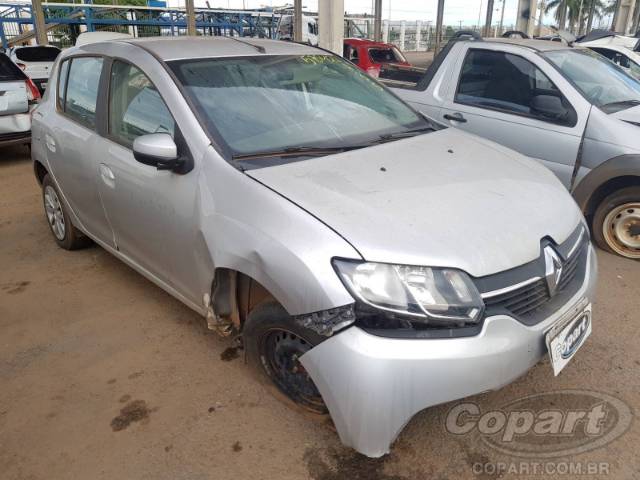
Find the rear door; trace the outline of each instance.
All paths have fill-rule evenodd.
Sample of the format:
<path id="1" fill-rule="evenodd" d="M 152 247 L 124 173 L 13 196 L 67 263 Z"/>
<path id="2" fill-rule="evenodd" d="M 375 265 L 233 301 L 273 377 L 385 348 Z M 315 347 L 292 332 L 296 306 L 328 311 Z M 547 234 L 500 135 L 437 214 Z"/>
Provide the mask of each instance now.
<path id="1" fill-rule="evenodd" d="M 25 80 L 27 79 L 21 70 L 4 54 L 0 54 L 0 116 L 11 115 L 19 113 L 25 113 L 29 110 L 27 91 Z"/>
<path id="2" fill-rule="evenodd" d="M 443 122 L 494 141 L 540 161 L 552 170 L 566 186 L 570 186 L 574 166 L 586 126 L 591 105 L 575 91 L 566 80 L 535 52 L 525 49 L 502 44 L 486 44 L 469 44 L 457 60 L 454 79 L 450 84 L 440 116 Z M 571 115 L 564 120 L 553 119 L 533 108 L 542 97 L 559 99 Z"/>
<path id="3" fill-rule="evenodd" d="M 51 115 L 55 118 L 45 118 L 39 124 L 44 125 L 38 134 L 45 146 L 48 160 L 55 180 L 61 188 L 62 194 L 81 224 L 80 226 L 92 236 L 110 246 L 114 245 L 112 232 L 103 208 L 97 184 L 100 160 L 105 155 L 98 147 L 97 141 L 96 124 L 98 116 L 98 92 L 101 91 L 102 73 L 104 57 L 91 55 L 74 57 L 62 61 L 56 87 L 56 109 L 44 114 Z"/>

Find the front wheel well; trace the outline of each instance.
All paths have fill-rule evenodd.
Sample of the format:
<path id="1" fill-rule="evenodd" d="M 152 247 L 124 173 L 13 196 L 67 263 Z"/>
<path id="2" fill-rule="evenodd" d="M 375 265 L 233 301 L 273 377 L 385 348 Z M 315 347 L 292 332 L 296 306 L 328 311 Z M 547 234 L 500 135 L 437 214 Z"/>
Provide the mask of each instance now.
<path id="1" fill-rule="evenodd" d="M 34 168 L 34 172 L 39 184 L 42 186 L 44 178 L 48 173 L 47 169 L 46 169 L 42 163 L 36 160 L 33 167 Z"/>
<path id="2" fill-rule="evenodd" d="M 212 283 L 210 305 L 216 321 L 231 326 L 237 331 L 241 331 L 248 315 L 256 306 L 269 300 L 276 300 L 274 296 L 263 286 L 257 281 L 251 277 L 235 270 L 221 267 L 216 269 Z"/>
<path id="3" fill-rule="evenodd" d="M 591 218 L 600 204 L 605 198 L 615 191 L 624 188 L 632 186 L 640 186 L 640 176 L 627 175 L 613 178 L 608 180 L 599 186 L 591 195 L 584 209 L 584 215 Z"/>

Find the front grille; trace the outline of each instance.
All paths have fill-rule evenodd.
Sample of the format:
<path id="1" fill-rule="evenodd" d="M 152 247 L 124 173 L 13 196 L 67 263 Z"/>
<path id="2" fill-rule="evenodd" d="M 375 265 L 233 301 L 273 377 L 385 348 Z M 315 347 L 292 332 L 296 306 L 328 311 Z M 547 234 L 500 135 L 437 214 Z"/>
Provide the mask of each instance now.
<path id="1" fill-rule="evenodd" d="M 550 298 L 547 286 L 545 280 L 541 279 L 532 283 L 500 295 L 485 299 L 485 305 L 487 309 L 503 309 L 519 316 L 525 315 L 535 310 L 547 302 Z"/>
<path id="2" fill-rule="evenodd" d="M 516 285 L 522 284 L 511 289 L 506 285 L 491 291 L 504 290 L 504 292 L 493 295 L 489 292 L 483 295 L 486 308 L 487 316 L 494 314 L 506 313 L 522 320 L 527 324 L 534 323 L 538 312 L 556 305 L 564 304 L 575 293 L 582 283 L 576 276 L 584 274 L 586 265 L 588 240 L 586 232 L 577 239 L 577 243 L 575 237 L 569 239 L 565 245 L 559 245 L 557 251 L 570 257 L 563 260 L 561 277 L 554 295 L 550 294 L 544 274 L 545 268 L 543 255 L 537 260 L 523 268 L 532 280 L 511 283 Z M 516 272 L 510 272 L 510 278 L 517 277 L 518 273 L 516 268 Z M 483 278 L 484 284 L 491 283 L 496 284 L 489 279 Z"/>

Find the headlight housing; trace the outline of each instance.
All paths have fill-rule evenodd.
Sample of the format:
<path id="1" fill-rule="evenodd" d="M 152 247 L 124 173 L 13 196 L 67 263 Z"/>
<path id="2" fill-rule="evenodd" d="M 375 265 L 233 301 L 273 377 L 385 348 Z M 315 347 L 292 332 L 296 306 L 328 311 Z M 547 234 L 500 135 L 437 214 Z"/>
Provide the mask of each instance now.
<path id="1" fill-rule="evenodd" d="M 376 263 L 339 259 L 333 259 L 333 266 L 349 291 L 360 301 L 370 306 L 389 312 L 413 317 L 411 321 L 419 321 L 436 325 L 455 325 L 476 324 L 481 320 L 484 309 L 484 303 L 477 289 L 467 274 L 459 270 L 446 268 L 437 268 Z"/>

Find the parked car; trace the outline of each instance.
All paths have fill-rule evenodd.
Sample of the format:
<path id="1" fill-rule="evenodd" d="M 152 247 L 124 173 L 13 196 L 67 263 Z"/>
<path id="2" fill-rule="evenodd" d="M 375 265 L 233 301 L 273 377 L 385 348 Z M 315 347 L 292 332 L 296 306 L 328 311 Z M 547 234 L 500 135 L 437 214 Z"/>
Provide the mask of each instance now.
<path id="1" fill-rule="evenodd" d="M 581 46 L 586 47 L 604 56 L 625 70 L 635 78 L 640 80 L 640 39 L 631 37 L 621 36 L 609 31 L 596 31 L 584 37 L 578 42 Z"/>
<path id="2" fill-rule="evenodd" d="M 38 90 L 34 84 L 4 53 L 0 53 L 0 147 L 18 144 L 29 144 L 31 137 L 31 122 L 30 109 L 40 97 Z"/>
<path id="3" fill-rule="evenodd" d="M 364 71 L 374 77 L 378 77 L 381 66 L 389 64 L 410 67 L 411 65 L 397 47 L 391 44 L 376 42 L 367 39 L 351 38 L 346 38 L 344 41 L 343 57 L 350 61 Z"/>
<path id="4" fill-rule="evenodd" d="M 318 46 L 319 36 L 317 20 L 313 17 L 302 15 L 302 37 L 301 42 L 309 45 Z M 293 41 L 294 39 L 294 15 L 283 15 L 278 24 L 278 39 L 282 40 Z"/>
<path id="5" fill-rule="evenodd" d="M 597 273 L 596 260 L 581 211 L 555 176 L 536 162 L 496 144 L 451 128 L 440 129 L 344 59 L 319 49 L 294 43 L 254 39 L 181 37 L 104 42 L 66 50 L 57 61 L 48 96 L 34 112 L 32 153 L 35 173 L 43 191 L 44 208 L 54 239 L 63 248 L 75 250 L 91 239 L 206 318 L 210 327 L 225 335 L 240 334 L 249 364 L 300 407 L 315 415 L 330 415 L 343 442 L 368 456 L 382 456 L 410 418 L 423 408 L 503 386 L 526 372 L 549 351 L 555 374 L 565 365 L 591 332 L 591 309 Z"/>
<path id="6" fill-rule="evenodd" d="M 11 58 L 33 81 L 38 88 L 41 94 L 45 91 L 51 68 L 57 57 L 61 51 L 59 48 L 52 46 L 18 46 L 10 49 L 9 54 Z"/>
<path id="7" fill-rule="evenodd" d="M 92 32 L 84 32 L 79 35 L 76 39 L 75 46 L 80 46 L 85 45 L 91 43 L 96 43 L 105 41 L 110 40 L 116 40 L 129 39 L 134 38 L 131 34 L 118 32 L 106 31 L 94 31 Z"/>
<path id="8" fill-rule="evenodd" d="M 535 40 L 497 39 L 484 41 L 475 39 L 452 42 L 445 48 L 418 82 L 403 81 L 395 71 L 392 75 L 383 70 L 382 77 L 396 78 L 393 82 L 386 81 L 400 97 L 422 112 L 443 123 L 484 137 L 538 160 L 551 169 L 571 192 L 590 222 L 596 243 L 604 249 L 632 259 L 640 259 L 640 82 L 602 57 L 585 48 L 575 48 L 555 42 Z"/>

